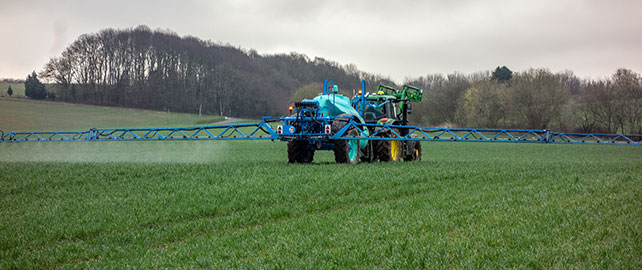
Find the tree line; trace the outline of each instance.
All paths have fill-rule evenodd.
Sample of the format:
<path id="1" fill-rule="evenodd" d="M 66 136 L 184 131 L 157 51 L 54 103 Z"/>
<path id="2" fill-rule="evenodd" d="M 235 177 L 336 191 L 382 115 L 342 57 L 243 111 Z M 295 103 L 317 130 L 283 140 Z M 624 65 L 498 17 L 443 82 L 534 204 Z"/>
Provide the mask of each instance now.
<path id="1" fill-rule="evenodd" d="M 374 91 L 379 84 L 400 87 L 386 77 L 359 71 L 355 65 L 344 65 L 318 57 L 313 59 L 298 53 L 268 55 L 260 55 L 254 50 L 246 50 L 189 36 L 181 37 L 172 32 L 164 30 L 152 30 L 145 26 L 125 29 L 106 29 L 95 33 L 82 35 L 66 48 L 60 57 L 51 58 L 39 75 L 48 82 L 48 96 L 67 102 L 188 112 L 199 112 L 241 117 L 257 117 L 267 115 L 283 115 L 290 102 L 313 96 L 321 90 L 321 81 L 331 78 L 345 94 L 352 95 L 352 89 L 359 89 L 361 79 L 366 80 L 369 91 Z M 469 74 L 454 73 L 445 75 L 433 74 L 410 79 L 404 82 L 424 89 L 424 100 L 415 105 L 411 118 L 416 124 L 498 128 L 547 128 L 566 131 L 642 133 L 642 82 L 639 74 L 627 69 L 619 69 L 609 78 L 596 80 L 580 79 L 570 71 L 553 73 L 545 69 L 532 69 L 513 73 L 508 67 L 498 67 L 493 71 L 486 71 Z M 35 78 L 37 74 L 31 74 L 27 80 Z"/>
<path id="2" fill-rule="evenodd" d="M 58 100 L 99 105 L 118 106 L 187 112 L 196 112 L 200 109 L 204 113 L 244 117 L 256 117 L 264 115 L 280 115 L 288 105 L 289 97 L 299 86 L 331 78 L 346 89 L 358 87 L 362 77 L 373 83 L 391 82 L 380 76 L 365 74 L 350 66 L 345 68 L 337 63 L 320 58 L 309 59 L 306 55 L 294 53 L 261 56 L 254 50 L 245 51 L 231 46 L 202 40 L 191 36 L 181 37 L 169 31 L 152 30 L 145 26 L 140 26 L 133 29 L 106 29 L 96 33 L 82 35 L 64 50 L 61 56 L 50 59 L 40 76 L 50 82 Z"/>
<path id="3" fill-rule="evenodd" d="M 432 125 L 450 125 L 462 127 L 552 129 L 573 132 L 627 133 L 642 134 L 642 78 L 639 74 L 627 69 L 619 69 L 609 78 L 595 80 L 579 78 L 569 71 L 554 73 L 546 69 L 531 69 L 506 75 L 506 67 L 499 67 L 493 72 L 488 71 L 468 75 L 453 73 L 446 76 L 438 74 L 424 76 L 406 82 L 424 89 L 424 101 L 415 107 L 412 117 L 417 122 Z"/>

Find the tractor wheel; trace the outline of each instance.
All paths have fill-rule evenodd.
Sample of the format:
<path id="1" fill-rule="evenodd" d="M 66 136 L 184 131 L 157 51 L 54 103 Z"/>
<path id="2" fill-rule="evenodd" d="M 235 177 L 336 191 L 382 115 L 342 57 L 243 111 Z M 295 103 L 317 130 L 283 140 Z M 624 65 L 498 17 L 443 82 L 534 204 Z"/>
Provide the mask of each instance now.
<path id="1" fill-rule="evenodd" d="M 347 118 L 354 118 L 354 116 L 349 114 L 339 114 L 332 123 L 331 126 L 332 134 L 335 134 L 348 124 L 351 121 Z"/>
<path id="2" fill-rule="evenodd" d="M 420 161 L 421 159 L 421 152 L 422 150 L 420 141 L 408 141 L 408 149 L 407 153 L 404 157 L 404 161 Z"/>
<path id="3" fill-rule="evenodd" d="M 363 162 L 372 162 L 376 161 L 375 143 L 377 142 L 370 140 L 369 139 L 367 147 L 361 150 L 361 156 L 360 160 Z"/>
<path id="4" fill-rule="evenodd" d="M 288 142 L 287 147 L 288 145 L 288 163 L 312 163 L 314 155 L 314 151 L 306 148 L 308 142 L 299 140 L 293 140 Z"/>
<path id="5" fill-rule="evenodd" d="M 376 143 L 376 147 L 375 152 L 378 158 L 382 162 L 399 161 L 401 157 L 402 151 L 401 147 L 402 143 L 397 140 L 377 140 Z M 389 134 L 385 137 L 394 137 L 394 134 Z"/>
<path id="6" fill-rule="evenodd" d="M 357 139 L 350 139 L 346 140 L 335 140 L 334 153 L 336 163 L 345 163 L 356 164 L 359 162 L 360 146 L 360 141 Z M 355 136 L 359 135 L 358 131 L 354 129 L 349 129 L 345 134 L 346 137 Z"/>
<path id="7" fill-rule="evenodd" d="M 333 150 L 334 150 L 335 161 L 338 163 L 346 163 L 357 164 L 359 161 L 360 148 L 360 144 L 359 140 L 335 140 L 334 142 L 335 146 Z M 332 123 L 331 127 L 333 135 L 342 129 L 348 124 L 350 120 L 344 117 L 354 117 L 353 115 L 347 114 L 339 114 L 336 118 Z M 359 136 L 358 131 L 353 128 L 351 128 L 344 133 L 343 137 Z"/>
<path id="8" fill-rule="evenodd" d="M 417 161 L 421 160 L 421 145 L 420 141 L 407 141 L 406 144 L 406 152 L 404 156 L 404 161 Z M 416 138 L 418 137 L 411 133 L 410 138 Z"/>

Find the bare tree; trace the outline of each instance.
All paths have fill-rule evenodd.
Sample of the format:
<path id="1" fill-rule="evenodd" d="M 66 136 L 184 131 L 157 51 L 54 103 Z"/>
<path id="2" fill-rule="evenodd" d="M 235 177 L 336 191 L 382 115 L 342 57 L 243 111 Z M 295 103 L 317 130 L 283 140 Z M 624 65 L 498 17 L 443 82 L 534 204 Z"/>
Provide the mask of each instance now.
<path id="1" fill-rule="evenodd" d="M 368 80 L 368 85 L 376 85 L 380 82 L 393 83 L 383 77 L 358 71 L 355 65 L 342 66 L 338 63 L 320 58 L 311 60 L 306 55 L 296 53 L 262 56 L 252 50 L 246 51 L 227 45 L 201 40 L 192 36 L 181 37 L 170 31 L 152 30 L 143 25 L 132 29 L 106 29 L 94 34 L 81 35 L 63 51 L 62 55 L 51 59 L 41 73 L 42 77 L 54 82 L 60 100 L 93 104 L 194 112 L 201 108 L 207 113 L 235 114 L 239 116 L 259 116 L 281 111 L 291 95 L 299 86 L 331 78 L 344 89 L 359 89 L 361 78 Z"/>
<path id="2" fill-rule="evenodd" d="M 642 133 L 642 80 L 639 74 L 626 69 L 618 69 L 612 78 L 612 87 L 613 97 L 612 101 L 614 105 L 615 122 L 617 126 L 617 131 L 624 133 Z"/>
<path id="3" fill-rule="evenodd" d="M 545 69 L 531 69 L 527 71 L 519 73 L 513 77 L 510 94 L 512 107 L 514 114 L 514 125 L 522 127 L 541 129 L 548 128 L 550 123 L 556 116 L 560 114 L 562 107 L 570 98 L 570 90 L 562 84 L 555 75 Z"/>
<path id="4" fill-rule="evenodd" d="M 461 122 L 474 127 L 491 128 L 500 128 L 506 126 L 506 114 L 508 105 L 507 101 L 508 97 L 508 87 L 503 83 L 494 80 L 492 81 L 480 81 L 475 83 L 469 88 L 466 91 L 463 104 L 458 111 Z"/>

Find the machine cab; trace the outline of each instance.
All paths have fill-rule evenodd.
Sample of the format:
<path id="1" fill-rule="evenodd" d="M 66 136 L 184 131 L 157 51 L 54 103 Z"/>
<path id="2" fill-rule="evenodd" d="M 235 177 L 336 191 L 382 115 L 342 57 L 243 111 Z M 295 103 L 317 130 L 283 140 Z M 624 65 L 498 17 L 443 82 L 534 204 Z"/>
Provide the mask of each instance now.
<path id="1" fill-rule="evenodd" d="M 384 118 L 396 119 L 394 103 L 390 100 L 378 99 L 380 100 L 369 100 L 364 111 L 364 120 L 368 123 L 377 123 L 378 120 Z"/>

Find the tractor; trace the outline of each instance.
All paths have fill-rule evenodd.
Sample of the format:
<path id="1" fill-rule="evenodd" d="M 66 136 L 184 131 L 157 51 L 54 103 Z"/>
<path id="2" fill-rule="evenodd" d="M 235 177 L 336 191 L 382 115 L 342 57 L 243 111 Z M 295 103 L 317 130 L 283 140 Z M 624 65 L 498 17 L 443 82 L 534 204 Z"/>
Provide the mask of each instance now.
<path id="1" fill-rule="evenodd" d="M 376 94 L 365 93 L 365 81 L 362 81 L 362 88 L 352 100 L 344 95 L 338 94 L 338 88 L 335 84 L 330 91 L 331 82 L 324 81 L 323 93 L 312 99 L 305 99 L 289 107 L 290 116 L 280 118 L 283 124 L 277 126 L 276 131 L 280 139 L 287 142 L 288 163 L 311 163 L 317 150 L 329 150 L 334 151 L 335 162 L 356 164 L 360 161 L 372 162 L 377 160 L 384 161 L 398 161 L 403 156 L 404 160 L 419 160 L 421 156 L 421 147 L 418 141 L 407 141 L 391 140 L 395 137 L 407 135 L 407 130 L 400 127 L 408 123 L 407 116 L 411 108 L 410 101 L 421 101 L 421 90 L 411 86 L 404 86 L 402 92 L 387 86 L 381 86 Z M 372 127 L 365 124 L 380 124 L 400 126 L 391 129 L 384 127 Z M 374 138 L 368 141 L 369 134 L 379 134 Z M 362 128 L 357 128 L 349 123 L 360 124 Z M 332 139 L 337 136 L 344 139 Z"/>
<path id="2" fill-rule="evenodd" d="M 416 161 L 421 160 L 421 143 L 417 140 L 413 140 L 416 136 L 412 134 L 408 136 L 409 129 L 403 127 L 409 124 L 408 116 L 412 111 L 412 102 L 418 102 L 422 100 L 422 90 L 412 86 L 404 85 L 401 91 L 389 86 L 379 85 L 377 92 L 372 94 L 365 94 L 360 90 L 353 100 L 353 105 L 361 114 L 366 124 L 376 124 L 377 126 L 372 125 L 368 126 L 369 131 L 372 136 L 386 138 L 381 140 L 371 140 L 367 147 L 362 149 L 361 158 L 362 161 L 371 162 L 378 160 L 384 162 L 404 160 L 405 161 Z M 411 140 L 393 140 L 401 137 L 407 137 Z"/>
<path id="3" fill-rule="evenodd" d="M 348 139 L 334 140 L 330 138 L 342 130 L 344 136 L 353 137 L 368 136 L 367 129 L 363 135 L 354 128 L 343 130 L 346 125 L 352 121 L 366 123 L 352 105 L 351 99 L 338 93 L 338 88 L 335 84 L 332 90 L 327 89 L 330 84 L 326 80 L 324 84 L 323 93 L 310 100 L 305 99 L 289 107 L 290 116 L 280 118 L 284 125 L 278 125 L 276 131 L 280 139 L 287 142 L 288 163 L 312 163 L 315 150 L 333 150 L 336 163 L 350 163 L 355 164 L 359 162 L 361 148 L 365 148 L 368 143 L 368 139 Z"/>

